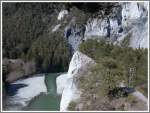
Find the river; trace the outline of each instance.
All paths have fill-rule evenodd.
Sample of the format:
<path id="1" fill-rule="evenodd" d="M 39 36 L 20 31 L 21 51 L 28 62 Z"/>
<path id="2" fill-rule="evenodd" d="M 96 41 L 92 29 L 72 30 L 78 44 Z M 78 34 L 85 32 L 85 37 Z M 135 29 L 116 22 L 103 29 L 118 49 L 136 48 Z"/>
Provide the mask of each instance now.
<path id="1" fill-rule="evenodd" d="M 28 85 L 28 86 L 20 88 L 21 89 L 15 90 L 16 92 L 17 93 L 13 96 L 9 96 L 9 99 L 7 99 L 7 106 L 5 107 L 5 111 L 10 110 L 16 111 L 20 110 L 25 111 L 59 111 L 60 107 L 60 99 L 61 99 L 60 95 L 57 95 L 56 77 L 60 75 L 62 73 L 51 73 L 47 74 L 43 74 L 42 76 L 37 76 L 28 78 L 14 82 L 13 87 L 13 89 L 15 85 L 15 88 L 17 83 L 20 87 L 20 83 L 22 84 L 27 83 Z M 40 91 L 44 92 L 42 94 L 41 92 L 39 96 L 39 91 Z M 30 99 L 28 98 L 33 97 L 35 98 Z M 22 103 L 23 105 L 25 107 L 22 107 Z M 29 101 L 25 101 L 29 99 Z M 33 96 L 34 95 L 36 96 Z"/>
<path id="2" fill-rule="evenodd" d="M 53 74 L 46 74 L 45 81 L 47 87 L 47 91 L 48 91 L 46 95 L 44 94 L 42 94 L 33 99 L 25 109 L 25 110 L 29 110 L 44 111 L 59 111 L 60 105 L 60 97 L 61 96 L 57 95 L 56 77 L 61 74 L 59 73 L 55 73 Z"/>

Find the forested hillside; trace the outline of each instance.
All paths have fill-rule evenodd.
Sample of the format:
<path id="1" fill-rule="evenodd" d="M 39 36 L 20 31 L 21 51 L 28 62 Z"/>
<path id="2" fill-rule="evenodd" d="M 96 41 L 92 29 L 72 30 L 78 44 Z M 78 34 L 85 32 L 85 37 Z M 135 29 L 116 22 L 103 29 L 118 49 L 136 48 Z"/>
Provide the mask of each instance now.
<path id="1" fill-rule="evenodd" d="M 114 45 L 111 43 L 104 40 L 94 40 L 90 39 L 83 42 L 80 46 L 80 51 L 92 58 L 96 61 L 96 65 L 92 66 L 88 71 L 82 73 L 80 76 L 75 78 L 78 84 L 78 87 L 82 92 L 80 101 L 76 102 L 72 101 L 69 106 L 69 110 L 78 110 L 76 109 L 85 110 L 123 110 L 130 109 L 123 106 L 126 106 L 122 103 L 128 103 L 131 107 L 138 109 L 139 106 L 143 106 L 142 102 L 138 105 L 140 102 L 134 97 L 125 92 L 121 91 L 121 88 L 119 89 L 123 84 L 124 88 L 125 86 L 129 88 L 134 88 L 140 91 L 146 96 L 148 96 L 148 84 L 147 80 L 148 74 L 147 76 L 148 63 L 147 58 L 148 52 L 147 54 L 147 49 L 135 49 L 125 46 L 120 46 Z M 135 90 L 131 89 L 128 91 L 131 92 Z M 127 92 L 128 89 L 123 90 Z M 117 102 L 116 105 L 112 103 Z"/>
<path id="2" fill-rule="evenodd" d="M 10 4 L 4 3 L 3 6 L 3 58 L 13 59 L 17 59 L 19 58 L 23 60 L 28 61 L 33 60 L 36 64 L 37 68 L 36 66 L 37 71 L 42 72 L 53 72 L 64 71 L 68 68 L 68 64 L 71 58 L 69 45 L 66 42 L 63 37 L 63 33 L 59 32 L 54 34 L 51 33 L 51 28 L 57 21 L 56 22 L 57 16 L 57 14 L 65 5 L 58 4 L 54 3 L 50 4 L 44 3 L 14 3 Z"/>

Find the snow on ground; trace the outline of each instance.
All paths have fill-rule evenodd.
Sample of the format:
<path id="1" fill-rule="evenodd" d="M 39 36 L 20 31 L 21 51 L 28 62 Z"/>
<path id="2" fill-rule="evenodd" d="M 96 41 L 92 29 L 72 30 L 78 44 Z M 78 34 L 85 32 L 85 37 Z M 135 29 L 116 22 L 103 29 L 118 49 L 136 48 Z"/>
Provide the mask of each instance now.
<path id="1" fill-rule="evenodd" d="M 10 97 L 10 99 L 12 103 L 21 104 L 22 106 L 26 106 L 28 101 L 29 101 L 35 97 L 36 96 L 43 92 L 43 93 L 47 93 L 47 89 L 45 83 L 45 76 L 36 76 L 38 77 L 34 77 L 23 79 L 24 80 L 19 80 L 13 83 L 14 84 L 25 84 L 29 86 L 25 87 L 18 89 L 18 90 L 17 94 L 12 97 Z"/>

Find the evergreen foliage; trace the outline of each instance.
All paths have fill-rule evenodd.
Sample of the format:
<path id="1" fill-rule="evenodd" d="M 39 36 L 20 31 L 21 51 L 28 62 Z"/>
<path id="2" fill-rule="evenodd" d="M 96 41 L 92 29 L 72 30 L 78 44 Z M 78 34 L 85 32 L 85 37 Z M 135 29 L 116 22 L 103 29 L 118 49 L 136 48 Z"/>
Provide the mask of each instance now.
<path id="1" fill-rule="evenodd" d="M 71 57 L 68 44 L 67 43 L 62 36 L 57 33 L 53 33 L 49 35 L 47 34 L 40 37 L 33 43 L 27 55 L 28 55 L 28 59 L 31 60 L 35 61 L 38 69 L 37 71 L 48 72 L 54 72 L 63 71 L 67 71 L 69 62 Z"/>
<path id="2" fill-rule="evenodd" d="M 146 84 L 147 82 L 147 73 L 148 65 L 147 61 L 148 59 L 147 57 L 148 53 L 147 49 L 140 48 L 136 49 L 131 49 L 133 48 L 128 47 L 113 45 L 113 44 L 109 42 L 105 42 L 104 40 L 100 41 L 89 39 L 80 45 L 80 51 L 84 53 L 95 60 L 98 64 L 96 67 L 101 67 L 103 68 L 101 69 L 97 69 L 101 72 L 102 69 L 114 76 L 112 77 L 114 78 L 116 74 L 117 73 L 121 74 L 123 80 L 126 80 L 128 79 L 128 75 L 130 74 L 130 70 L 133 69 L 133 78 L 134 76 L 132 83 L 133 81 L 133 87 L 135 87 L 139 85 Z M 127 81 L 125 81 L 127 86 Z M 115 74 L 113 75 L 113 72 Z M 100 66 L 98 65 L 102 65 Z"/>
<path id="3" fill-rule="evenodd" d="M 14 59 L 20 58 L 26 61 L 33 60 L 36 64 L 38 73 L 39 72 L 49 72 L 66 71 L 68 67 L 68 64 L 70 60 L 70 49 L 64 39 L 62 30 L 57 32 L 58 33 L 51 33 L 51 29 L 56 25 L 58 24 L 57 22 L 57 18 L 58 12 L 64 8 L 68 6 L 67 5 L 58 3 L 49 3 L 51 4 L 43 3 L 3 3 L 3 58 Z"/>
<path id="4" fill-rule="evenodd" d="M 80 51 L 92 58 L 96 61 L 97 65 L 94 66 L 86 72 L 84 72 L 84 75 L 77 78 L 78 86 L 79 88 L 82 92 L 81 96 L 80 101 L 73 109 L 72 106 L 70 110 L 78 108 L 78 106 L 77 105 L 81 105 L 82 103 L 82 108 L 79 109 L 82 110 L 125 110 L 125 109 L 121 104 L 116 109 L 116 107 L 113 103 L 115 102 L 114 101 L 127 102 L 131 103 L 128 98 L 123 98 L 122 96 L 122 92 L 118 92 L 117 96 L 115 98 L 111 95 L 109 95 L 109 91 L 110 91 L 120 86 L 122 82 L 125 86 L 132 88 L 132 87 L 141 91 L 147 96 L 148 90 L 148 81 L 147 83 L 148 71 L 147 73 L 148 67 L 147 60 L 148 53 L 147 49 L 140 48 L 136 49 L 131 48 L 126 46 L 122 46 L 114 45 L 112 43 L 104 41 L 105 40 L 95 40 L 89 39 L 81 44 L 80 47 Z M 132 102 L 136 100 L 134 99 L 133 98 Z M 129 82 L 130 78 L 131 80 L 129 84 Z M 133 75 L 133 77 L 130 76 Z"/>

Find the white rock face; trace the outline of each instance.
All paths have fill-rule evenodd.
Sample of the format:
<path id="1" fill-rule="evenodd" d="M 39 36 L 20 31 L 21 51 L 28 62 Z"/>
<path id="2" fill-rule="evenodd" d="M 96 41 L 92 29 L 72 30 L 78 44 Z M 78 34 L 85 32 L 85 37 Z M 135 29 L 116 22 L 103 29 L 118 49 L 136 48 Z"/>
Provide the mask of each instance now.
<path id="1" fill-rule="evenodd" d="M 84 40 L 86 40 L 94 36 L 97 38 L 107 37 L 111 39 L 114 43 L 119 42 L 124 39 L 124 38 L 129 32 L 133 32 L 132 33 L 130 41 L 130 46 L 134 48 L 140 48 L 138 47 L 144 48 L 148 48 L 148 8 L 148 2 L 128 2 L 126 3 L 121 3 L 121 5 L 122 9 L 118 10 L 119 11 L 115 14 L 116 13 L 112 13 L 116 15 L 115 17 L 111 17 L 110 15 L 105 17 L 106 18 L 97 18 L 89 19 L 89 20 L 86 25 L 86 28 Z"/>
<path id="2" fill-rule="evenodd" d="M 129 46 L 133 47 L 134 48 L 140 48 L 138 47 L 144 48 L 148 48 L 148 2 L 129 2 L 127 3 L 121 3 L 121 10 L 119 9 L 117 13 L 116 13 L 114 17 L 109 16 L 104 18 L 90 18 L 87 22 L 85 26 L 86 28 L 84 36 L 84 40 L 86 40 L 92 37 L 93 38 L 92 36 L 95 36 L 99 38 L 106 37 L 110 38 L 113 42 L 117 44 L 119 43 L 130 33 L 132 34 L 130 39 Z M 93 63 L 94 61 L 90 58 L 78 51 L 77 50 L 74 54 L 70 63 L 68 72 L 69 73 L 58 76 L 56 81 L 57 83 L 57 92 L 58 94 L 62 94 L 62 97 L 60 105 L 60 110 L 62 111 L 66 111 L 69 104 L 72 100 L 76 101 L 75 100 L 79 99 L 81 93 L 77 87 L 74 77 L 79 76 L 78 72 L 79 73 L 82 68 L 85 68 L 88 63 Z M 72 45 L 72 44 L 76 44 L 76 45 L 72 47 L 77 48 L 78 48 L 78 43 L 79 45 L 82 39 L 78 38 L 79 37 L 73 35 L 71 39 L 76 39 L 74 38 L 80 39 L 76 42 L 71 40 L 67 41 Z M 61 16 L 64 13 L 60 13 Z M 57 19 L 60 20 L 62 19 Z"/>
<path id="3" fill-rule="evenodd" d="M 138 19 L 142 17 L 142 16 L 146 16 L 148 7 L 148 2 L 130 2 L 132 3 L 129 2 L 127 3 L 123 3 L 122 6 L 122 15 L 123 21 L 126 19 L 132 20 L 133 19 Z"/>
<path id="4" fill-rule="evenodd" d="M 63 11 L 59 11 L 61 12 L 59 13 L 57 18 L 58 20 L 62 20 L 66 14 L 67 15 L 68 15 L 68 11 L 66 10 L 61 10 Z"/>
<path id="5" fill-rule="evenodd" d="M 137 3 L 131 3 L 133 2 L 129 3 L 125 3 L 123 6 L 122 13 L 123 20 L 126 19 L 138 19 L 141 15 L 142 12 L 139 10 Z M 132 10 L 131 11 L 131 9 L 132 9 Z"/>
<path id="6" fill-rule="evenodd" d="M 107 21 L 103 19 L 98 19 L 96 18 L 91 21 L 88 21 L 86 27 L 85 35 L 85 39 L 87 39 L 91 37 L 92 36 L 102 36 L 102 37 L 107 35 L 107 29 L 105 29 L 107 25 Z"/>
<path id="7" fill-rule="evenodd" d="M 17 104 L 24 106 L 26 106 L 28 101 L 29 101 L 36 96 L 43 92 L 43 93 L 47 93 L 47 89 L 45 83 L 45 76 L 36 76 L 38 77 L 33 77 L 21 80 L 19 80 L 11 84 L 25 84 L 29 86 L 25 87 L 18 89 L 18 90 L 17 94 L 12 97 L 10 97 L 8 101 L 14 105 L 14 103 Z"/>
<path id="8" fill-rule="evenodd" d="M 128 46 L 135 48 L 140 48 L 138 47 L 143 48 L 148 48 L 148 23 L 145 23 L 143 26 L 144 21 L 143 23 L 138 23 L 140 24 L 135 25 L 132 31 L 133 31 L 132 34 L 132 38 L 130 40 L 130 45 Z"/>
<path id="9" fill-rule="evenodd" d="M 59 24 L 55 26 L 52 30 L 52 32 L 55 32 L 56 31 L 60 28 L 61 24 Z"/>
<path id="10" fill-rule="evenodd" d="M 71 101 L 77 101 L 75 100 L 79 99 L 80 95 L 81 92 L 77 89 L 77 85 L 75 81 L 75 77 L 80 75 L 78 74 L 80 70 L 87 67 L 89 63 L 90 64 L 93 64 L 94 62 L 93 60 L 82 53 L 78 51 L 76 51 L 73 56 L 69 66 L 69 69 L 67 74 L 59 75 L 61 76 L 57 77 L 56 84 L 57 82 L 57 92 L 58 94 L 62 93 L 62 96 L 60 106 L 60 110 L 63 111 L 67 111 L 68 106 Z"/>
<path id="11" fill-rule="evenodd" d="M 62 94 L 65 86 L 67 82 L 68 78 L 68 74 L 62 74 L 58 77 L 57 77 L 56 81 L 57 87 L 57 94 Z"/>

